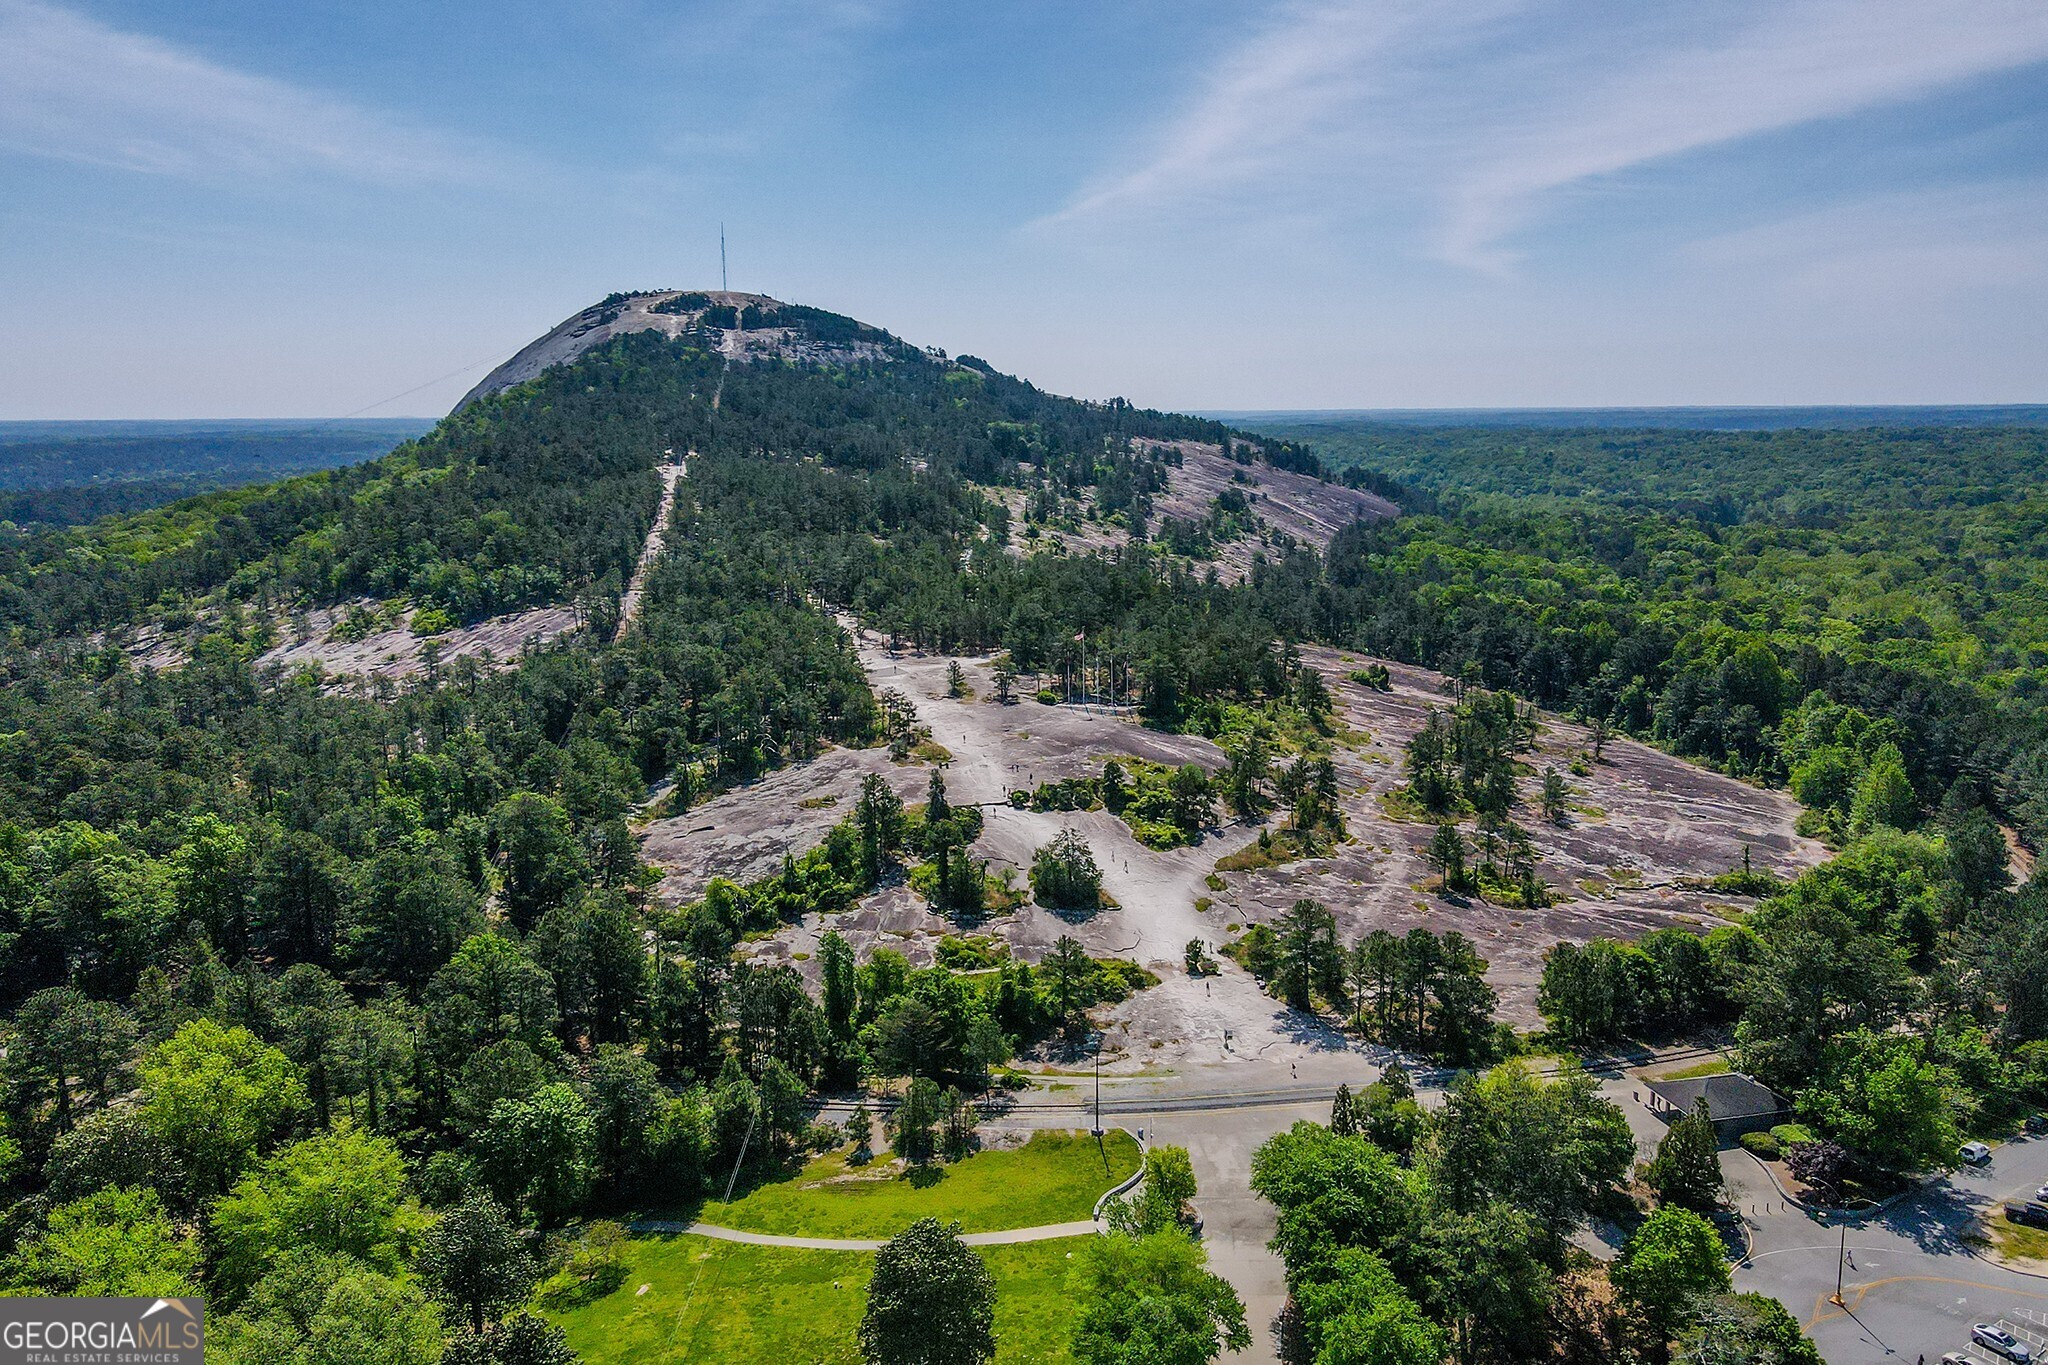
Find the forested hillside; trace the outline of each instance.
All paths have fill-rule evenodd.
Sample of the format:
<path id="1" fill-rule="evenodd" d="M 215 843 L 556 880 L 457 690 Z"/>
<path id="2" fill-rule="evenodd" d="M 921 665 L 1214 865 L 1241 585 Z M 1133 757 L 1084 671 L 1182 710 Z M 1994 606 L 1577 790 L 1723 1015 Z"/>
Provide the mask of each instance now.
<path id="1" fill-rule="evenodd" d="M 2048 835 L 2048 774 L 2040 756 L 2047 547 L 2048 437 L 2035 428 L 1700 433 L 1591 431 L 1405 430 L 1378 425 L 1283 424 L 1276 435 L 1315 435 L 1319 452 L 1348 476 L 1406 482 L 1418 515 L 1360 531 L 1332 554 L 1331 574 L 1371 584 L 1379 605 L 1358 643 L 1478 676 L 1768 781 L 1792 781 L 1804 801 L 1846 811 L 1832 757 L 1799 782 L 1833 720 L 1801 703 L 1816 692 L 1875 721 L 1891 720 L 1919 800 L 1935 803 L 1959 777 L 2038 839 Z"/>
<path id="2" fill-rule="evenodd" d="M 300 1359 L 322 1305 L 375 1300 L 381 1317 L 328 1320 L 319 1359 L 349 1358 L 348 1333 L 433 1334 L 491 1322 L 532 1284 L 533 1260 L 511 1230 L 649 1199 L 687 1199 L 742 1152 L 771 1168 L 804 1138 L 803 1095 L 864 1065 L 850 1038 L 954 974 L 891 975 L 878 960 L 821 1007 L 790 971 L 748 969 L 730 956 L 739 937 L 816 904 L 844 904 L 895 863 L 900 835 L 867 846 L 838 836 L 767 885 L 668 911 L 650 905 L 628 820 L 655 784 L 674 778 L 684 799 L 835 744 L 873 743 L 882 717 L 829 607 L 843 604 L 925 639 L 1012 641 L 1021 657 L 1054 658 L 1083 626 L 1148 646 L 1162 715 L 1217 687 L 1284 686 L 1251 598 L 1160 573 L 1147 557 L 1008 559 L 996 484 L 1091 498 L 1138 521 L 1165 454 L 1140 452 L 1131 437 L 1217 439 L 1215 424 L 1051 397 L 1022 382 L 901 346 L 863 365 L 731 362 L 698 335 L 628 335 L 463 411 L 380 460 L 11 542 L 0 559 L 0 966 L 7 1002 L 5 1280 L 19 1291 L 156 1294 L 207 1288 L 225 1360 Z M 252 665 L 283 611 L 355 595 L 400 598 L 460 621 L 539 601 L 579 601 L 588 626 L 497 671 L 463 659 L 368 696 Z M 686 487 L 634 628 L 614 640 L 618 593 L 650 528 L 661 462 L 692 451 Z M 1023 972 L 975 1008 L 1025 1038 L 1070 1007 L 1076 978 Z M 143 667 L 97 632 L 171 624 L 194 640 L 174 667 Z M 292 1200 L 328 1181 L 364 1182 L 365 1198 L 309 1244 Z M 506 1289 L 477 1302 L 437 1264 L 483 1256 Z M 471 1210 L 434 1223 L 456 1245 L 414 1244 L 426 1210 Z"/>
<path id="3" fill-rule="evenodd" d="M 1114 403 L 1080 403 L 820 311 L 778 305 L 773 344 L 747 347 L 726 304 L 679 294 L 673 331 L 626 331 L 467 406 L 380 459 L 0 543 L 0 986 L 8 1012 L 0 1276 L 17 1291 L 162 1294 L 204 1286 L 226 1361 L 367 1359 L 367 1334 L 453 1341 L 487 1361 L 543 1271 L 570 1270 L 580 1252 L 540 1236 L 598 1213 L 688 1205 L 742 1163 L 770 1171 L 819 1141 L 806 1097 L 881 1074 L 922 1099 L 987 1082 L 991 1066 L 1146 979 L 1063 938 L 1034 965 L 964 944 L 929 967 L 825 933 L 816 994 L 792 966 L 755 966 L 735 949 L 807 914 L 838 914 L 886 882 L 987 911 L 977 809 L 951 810 L 941 775 L 917 812 L 874 778 L 816 848 L 790 847 L 772 874 L 671 907 L 651 899 L 633 825 L 835 746 L 920 748 L 901 707 L 875 695 L 836 613 L 936 652 L 1000 655 L 1002 676 L 1046 672 L 1048 707 L 1110 679 L 1148 725 L 1223 740 L 1231 807 L 1249 821 L 1291 802 L 1296 849 L 1345 838 L 1333 765 L 1299 753 L 1289 775 L 1245 740 L 1282 725 L 1329 748 L 1330 686 L 1294 645 L 1313 641 L 1429 665 L 1798 794 L 1821 837 L 1882 845 L 1776 894 L 1728 958 L 1675 948 L 1727 1020 L 1750 963 L 1797 961 L 1812 940 L 1882 968 L 1866 1000 L 1814 1023 L 1774 1075 L 1807 1085 L 1843 1032 L 1935 1012 L 2004 1065 L 2048 1030 L 2027 966 L 2048 958 L 2037 898 L 2006 895 L 2002 864 L 1963 885 L 1992 817 L 2048 834 L 2048 764 L 2034 691 L 2033 433 L 1782 439 L 1544 437 L 1547 456 L 1515 433 L 1402 435 L 1330 450 L 1409 514 L 1342 530 L 1328 549 L 1268 533 L 1229 583 L 1204 558 L 1256 508 L 1234 484 L 1217 495 L 1202 533 L 1155 515 L 1183 441 L 1306 474 L 1321 467 L 1301 442 Z M 574 604 L 583 626 L 495 665 L 431 653 L 409 682 L 355 688 L 254 662 L 289 613 L 355 599 L 406 604 L 421 635 L 539 604 Z M 1132 766 L 1133 831 L 1194 842 L 1215 818 L 1209 772 Z M 1345 1007 L 1348 977 L 1308 901 L 1272 960 L 1291 1005 Z M 1503 820 L 1522 798 L 1506 742 L 1437 794 L 1447 829 L 1473 808 Z M 1100 869 L 1070 847 L 1030 872 L 1038 895 L 1093 912 Z M 660 506 L 664 467 L 688 463 L 631 628 L 618 606 Z M 1567 1229 L 1543 1228 L 1530 1293 L 1540 1309 Z M 1054 531 L 1115 525 L 1114 550 L 1070 553 Z M 1088 792 L 1018 793 L 1063 811 L 1123 787 L 1123 769 Z M 1457 978 L 1484 1016 L 1483 964 L 1459 937 Z M 127 649 L 142 628 L 181 633 L 175 657 Z M 1514 1043 L 1479 1018 L 1474 1056 Z"/>

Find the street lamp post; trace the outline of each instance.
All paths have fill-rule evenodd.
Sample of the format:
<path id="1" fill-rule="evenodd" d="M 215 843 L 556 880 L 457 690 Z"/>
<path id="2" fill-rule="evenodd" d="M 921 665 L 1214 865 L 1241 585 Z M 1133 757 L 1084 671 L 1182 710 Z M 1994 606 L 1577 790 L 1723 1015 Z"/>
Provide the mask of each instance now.
<path id="1" fill-rule="evenodd" d="M 1094 1057 L 1094 1115 L 1092 1135 L 1099 1140 L 1103 1135 L 1100 1112 L 1100 1056 L 1103 1036 L 1099 1033 L 1095 1036 Z"/>

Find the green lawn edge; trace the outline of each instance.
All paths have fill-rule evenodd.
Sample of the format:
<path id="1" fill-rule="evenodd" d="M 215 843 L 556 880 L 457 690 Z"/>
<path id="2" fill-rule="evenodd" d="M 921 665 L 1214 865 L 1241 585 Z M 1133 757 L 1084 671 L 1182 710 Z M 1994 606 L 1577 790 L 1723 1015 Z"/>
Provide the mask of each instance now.
<path id="1" fill-rule="evenodd" d="M 1085 1132 L 1040 1131 L 1021 1147 L 977 1152 L 955 1162 L 895 1170 L 885 1150 L 868 1169 L 849 1165 L 850 1151 L 842 1148 L 814 1158 L 795 1176 L 755 1188 L 729 1204 L 707 1199 L 696 1211 L 698 1221 L 739 1230 L 793 1236 L 869 1239 L 889 1239 L 922 1216 L 960 1224 L 963 1232 L 988 1232 L 1071 1222 L 1089 1218 L 1099 1197 L 1138 1170 L 1141 1158 L 1137 1141 L 1123 1130 L 1111 1130 L 1099 1141 Z"/>

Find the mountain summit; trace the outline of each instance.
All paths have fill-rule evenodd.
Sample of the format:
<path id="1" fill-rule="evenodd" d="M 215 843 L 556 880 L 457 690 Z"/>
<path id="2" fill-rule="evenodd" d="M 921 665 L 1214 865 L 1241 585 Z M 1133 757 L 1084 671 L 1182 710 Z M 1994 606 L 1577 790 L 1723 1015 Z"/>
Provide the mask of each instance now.
<path id="1" fill-rule="evenodd" d="M 785 303 L 765 295 L 732 291 L 638 291 L 613 294 L 567 319 L 493 370 L 460 401 L 456 412 L 489 395 L 535 378 L 551 366 L 567 363 L 620 335 L 643 332 L 695 340 L 733 360 L 776 358 L 805 363 L 841 363 L 885 359 L 906 345 L 884 330 L 821 309 Z"/>

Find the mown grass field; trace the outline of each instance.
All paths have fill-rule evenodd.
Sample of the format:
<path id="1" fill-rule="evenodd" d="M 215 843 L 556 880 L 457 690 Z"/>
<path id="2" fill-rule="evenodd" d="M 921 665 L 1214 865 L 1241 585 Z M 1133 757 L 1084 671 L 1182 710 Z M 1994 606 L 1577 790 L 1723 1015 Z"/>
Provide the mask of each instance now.
<path id="1" fill-rule="evenodd" d="M 547 1315 L 562 1325 L 587 1365 L 666 1362 L 712 1365 L 859 1365 L 856 1335 L 874 1259 L 872 1253 L 756 1247 L 687 1235 L 637 1237 L 627 1244 L 623 1285 L 600 1299 Z M 992 1231 L 1085 1220 L 1101 1194 L 1137 1170 L 1141 1154 L 1131 1135 L 1112 1130 L 1100 1142 L 1084 1133 L 1039 1132 L 1020 1148 L 977 1153 L 957 1162 L 906 1172 L 883 1160 L 858 1168 L 844 1149 L 816 1157 L 795 1175 L 757 1187 L 729 1204 L 708 1200 L 694 1211 L 700 1221 L 752 1231 L 810 1237 L 886 1239 L 923 1216 L 961 1224 L 964 1231 Z M 996 1279 L 998 1358 L 1005 1365 L 1049 1365 L 1068 1361 L 1075 1303 L 1067 1290 L 1069 1260 L 1076 1238 L 978 1249 Z"/>
<path id="2" fill-rule="evenodd" d="M 552 1316 L 588 1365 L 860 1365 L 856 1333 L 874 1258 L 870 1253 L 800 1251 L 743 1245 L 679 1235 L 635 1239 L 626 1250 L 628 1273 L 622 1287 L 607 1297 Z M 1003 1365 L 1051 1365 L 1072 1360 L 1068 1349 L 1075 1305 L 1066 1288 L 1069 1260 L 1076 1238 L 979 1249 L 996 1280 L 998 1360 Z"/>
<path id="3" fill-rule="evenodd" d="M 1003 1230 L 1087 1219 L 1098 1197 L 1138 1169 L 1138 1145 L 1129 1134 L 1113 1129 L 1099 1142 L 1085 1133 L 1038 1132 L 1021 1148 L 976 1153 L 960 1161 L 905 1172 L 881 1158 L 867 1168 L 849 1165 L 849 1153 L 843 1149 L 814 1158 L 794 1177 L 758 1187 L 729 1204 L 708 1199 L 695 1213 L 702 1222 L 751 1231 L 817 1237 L 887 1239 L 923 1216 L 958 1222 L 966 1232 Z"/>

